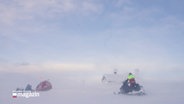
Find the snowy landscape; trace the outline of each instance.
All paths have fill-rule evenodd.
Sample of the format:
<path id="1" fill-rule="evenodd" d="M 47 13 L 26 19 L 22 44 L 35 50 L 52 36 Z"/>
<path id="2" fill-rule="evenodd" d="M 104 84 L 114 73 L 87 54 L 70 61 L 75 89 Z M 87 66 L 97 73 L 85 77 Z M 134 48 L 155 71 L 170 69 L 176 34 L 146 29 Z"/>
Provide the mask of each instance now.
<path id="1" fill-rule="evenodd" d="M 0 0 L 0 104 L 184 104 L 184 13 L 184 0 Z M 142 94 L 142 96 L 129 95 L 127 91 L 132 89 L 138 92 L 138 95 Z M 135 86 L 132 87 L 130 80 L 133 80 Z M 25 98 L 29 94 L 33 97 Z M 122 87 L 121 94 L 118 94 Z M 123 82 L 125 82 L 130 81 L 124 85 Z"/>
<path id="2" fill-rule="evenodd" d="M 32 84 L 34 89 L 34 86 L 40 81 L 36 79 L 33 79 L 37 77 L 36 75 L 32 76 L 19 74 L 16 75 L 12 73 L 6 74 L 2 74 L 1 72 L 1 76 L 0 79 L 1 83 L 0 90 L 1 88 L 0 103 L 3 104 L 51 104 L 56 103 L 56 104 L 60 103 L 69 104 L 120 104 L 124 103 L 139 104 L 180 104 L 184 102 L 183 95 L 184 91 L 182 90 L 184 87 L 184 83 L 182 82 L 174 82 L 168 81 L 168 82 L 160 80 L 155 81 L 147 80 L 142 82 L 141 84 L 143 85 L 146 92 L 146 95 L 141 96 L 125 95 L 116 95 L 112 93 L 114 92 L 118 92 L 121 85 L 121 83 L 103 83 L 102 84 L 101 79 L 93 81 L 87 78 L 85 79 L 63 79 L 65 78 L 59 76 L 55 76 L 52 78 L 50 80 L 54 88 L 50 90 L 45 92 L 40 92 L 40 96 L 38 97 L 22 98 L 12 98 L 12 90 L 13 90 L 18 86 L 20 86 L 25 87 L 25 86 L 28 82 Z M 60 74 L 55 74 L 58 75 Z"/>

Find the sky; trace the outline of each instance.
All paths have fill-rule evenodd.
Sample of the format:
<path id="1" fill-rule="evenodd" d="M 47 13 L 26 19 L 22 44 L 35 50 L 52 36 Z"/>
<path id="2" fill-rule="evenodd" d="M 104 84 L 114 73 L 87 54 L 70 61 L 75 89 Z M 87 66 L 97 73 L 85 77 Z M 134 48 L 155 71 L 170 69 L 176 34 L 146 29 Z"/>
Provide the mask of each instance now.
<path id="1" fill-rule="evenodd" d="M 184 53 L 184 40 L 184 14 L 184 0 L 0 0 L 0 62 L 0 71 L 5 72 L 27 73 L 32 72 L 73 72 L 83 72 L 96 74 L 111 73 L 114 68 L 115 68 L 123 72 L 123 70 L 130 71 L 135 69 L 139 69 L 146 74 L 145 77 L 154 78 L 163 78 L 163 74 L 170 78 L 179 79 L 184 79 Z"/>

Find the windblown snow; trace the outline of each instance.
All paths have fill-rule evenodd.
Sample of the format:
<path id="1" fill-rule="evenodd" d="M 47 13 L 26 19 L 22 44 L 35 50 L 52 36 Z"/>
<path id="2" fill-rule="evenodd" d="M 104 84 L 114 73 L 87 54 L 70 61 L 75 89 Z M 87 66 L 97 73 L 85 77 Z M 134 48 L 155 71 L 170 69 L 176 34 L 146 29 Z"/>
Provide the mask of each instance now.
<path id="1" fill-rule="evenodd" d="M 184 82 L 165 81 L 159 80 L 161 81 L 146 80 L 141 83 L 146 91 L 147 95 L 143 96 L 138 96 L 118 95 L 114 95 L 113 92 L 119 91 L 119 89 L 121 85 L 121 83 L 103 83 L 102 84 L 101 79 L 97 80 L 83 79 L 72 77 L 68 77 L 64 76 L 64 77 L 59 76 L 59 74 L 50 74 L 53 76 L 48 76 L 53 86 L 53 89 L 49 91 L 44 92 L 40 92 L 40 96 L 39 97 L 27 98 L 12 98 L 12 90 L 15 90 L 17 86 L 18 87 L 25 87 L 27 83 L 28 83 L 32 84 L 33 88 L 35 87 L 38 82 L 43 78 L 41 78 L 36 77 L 39 75 L 33 75 L 35 76 L 21 74 L 7 73 L 1 73 L 0 79 L 1 83 L 0 90 L 1 94 L 0 95 L 0 104 L 121 104 L 125 103 L 134 104 L 183 104 L 184 102 L 184 95 L 183 97 L 184 92 L 183 87 L 184 89 Z"/>

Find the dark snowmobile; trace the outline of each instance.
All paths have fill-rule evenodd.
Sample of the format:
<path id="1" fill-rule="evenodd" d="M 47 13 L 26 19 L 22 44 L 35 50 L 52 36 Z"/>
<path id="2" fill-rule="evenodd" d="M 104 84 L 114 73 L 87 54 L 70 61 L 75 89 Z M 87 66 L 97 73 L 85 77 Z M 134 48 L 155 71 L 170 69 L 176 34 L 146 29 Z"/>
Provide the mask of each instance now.
<path id="1" fill-rule="evenodd" d="M 129 84 L 128 79 L 124 81 L 122 87 L 121 85 L 119 94 L 123 94 L 132 95 L 145 95 L 145 90 L 144 92 L 143 86 L 141 86 L 137 83 L 136 83 L 132 85 Z"/>

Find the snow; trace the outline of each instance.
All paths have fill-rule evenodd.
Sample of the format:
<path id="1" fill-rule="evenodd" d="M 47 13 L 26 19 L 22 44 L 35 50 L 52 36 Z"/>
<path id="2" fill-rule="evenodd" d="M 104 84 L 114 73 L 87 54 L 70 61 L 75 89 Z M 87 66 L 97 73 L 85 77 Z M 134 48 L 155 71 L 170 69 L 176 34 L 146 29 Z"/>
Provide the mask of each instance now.
<path id="1" fill-rule="evenodd" d="M 12 90 L 19 86 L 24 88 L 29 81 L 34 87 L 41 80 L 39 79 L 38 81 L 35 79 L 37 75 L 30 75 L 18 74 L 8 73 L 4 74 L 1 73 L 0 79 L 1 83 L 0 90 L 1 94 L 0 97 L 0 104 L 120 104 L 124 103 L 135 104 L 180 104 L 184 103 L 184 95 L 183 97 L 184 89 L 183 91 L 184 86 L 184 82 L 169 81 L 145 80 L 144 83 L 140 83 L 145 86 L 144 87 L 146 91 L 147 95 L 143 96 L 138 96 L 118 95 L 114 95 L 113 93 L 114 91 L 118 91 L 120 86 L 122 86 L 118 83 L 101 83 L 101 79 L 97 80 L 83 79 L 71 79 L 58 76 L 57 75 L 51 79 L 50 80 L 53 85 L 53 89 L 49 91 L 45 92 L 40 92 L 40 96 L 39 97 L 31 98 L 12 98 Z"/>
<path id="2" fill-rule="evenodd" d="M 116 83 L 120 83 L 124 80 L 123 75 L 119 74 L 105 74 L 104 76 L 103 74 L 102 81 L 105 83 L 112 82 Z"/>

